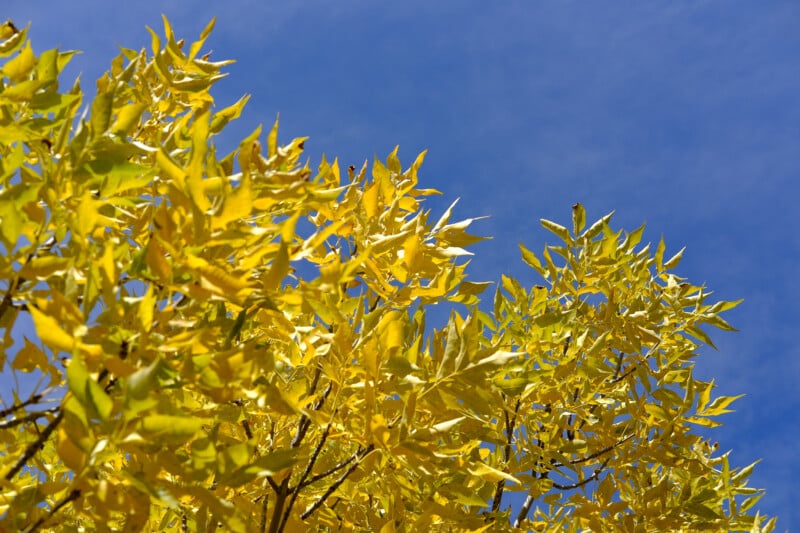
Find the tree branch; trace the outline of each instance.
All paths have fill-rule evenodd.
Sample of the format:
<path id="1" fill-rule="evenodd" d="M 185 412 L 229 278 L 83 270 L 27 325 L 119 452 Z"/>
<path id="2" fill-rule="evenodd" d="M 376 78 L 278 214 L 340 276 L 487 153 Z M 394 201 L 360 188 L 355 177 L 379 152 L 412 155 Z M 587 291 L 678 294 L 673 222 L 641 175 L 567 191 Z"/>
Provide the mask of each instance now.
<path id="1" fill-rule="evenodd" d="M 34 421 L 46 415 L 56 413 L 61 407 L 56 407 L 43 411 L 31 412 L 24 416 L 10 420 L 0 422 L 0 429 L 8 429 L 24 423 Z"/>
<path id="2" fill-rule="evenodd" d="M 296 448 L 301 444 L 310 426 L 311 422 L 310 418 L 306 414 L 302 414 L 298 423 L 297 431 L 293 439 L 290 444 L 291 448 Z M 325 390 L 320 398 L 311 405 L 312 410 L 317 411 L 321 408 L 332 389 L 332 382 L 328 382 Z M 321 369 L 318 367 L 315 372 L 309 391 L 309 396 L 314 394 L 318 385 L 321 373 Z"/>
<path id="3" fill-rule="evenodd" d="M 4 417 L 9 415 L 19 410 L 24 408 L 29 405 L 37 403 L 41 401 L 47 391 L 46 392 L 32 394 L 28 399 L 20 403 L 15 404 L 8 408 L 0 411 L 0 417 Z"/>
<path id="4" fill-rule="evenodd" d="M 513 441 L 514 432 L 517 416 L 520 406 L 521 400 L 518 398 L 515 405 L 513 416 L 509 417 L 508 411 L 504 409 L 506 436 L 506 443 L 504 447 L 504 466 L 509 462 Z M 497 483 L 491 507 L 492 512 L 498 511 L 500 506 L 505 484 L 505 480 L 501 478 Z"/>
<path id="5" fill-rule="evenodd" d="M 40 518 L 31 526 L 25 530 L 25 533 L 33 533 L 37 531 L 63 507 L 79 497 L 81 493 L 79 489 L 73 489 L 70 493 L 57 504 L 44 516 Z"/>
<path id="6" fill-rule="evenodd" d="M 304 482 L 310 474 L 328 437 L 331 426 L 330 422 L 325 428 L 322 435 L 309 460 L 296 486 L 291 492 L 291 496 L 284 512 L 279 530 L 283 530 L 288 519 L 292 508 L 299 494 Z"/>
<path id="7" fill-rule="evenodd" d="M 333 467 L 325 471 L 310 478 L 300 485 L 299 484 L 299 488 L 303 488 L 329 476 L 340 470 L 345 467 L 357 458 L 357 454 L 355 454 L 343 461 L 342 461 Z"/>
<path id="8" fill-rule="evenodd" d="M 519 528 L 523 520 L 525 520 L 535 499 L 534 495 L 531 493 L 529 493 L 526 498 L 513 524 L 513 528 Z M 540 476 L 536 476 L 543 480 L 547 475 L 546 474 Z M 534 472 L 535 476 L 537 474 Z"/>
<path id="9" fill-rule="evenodd" d="M 600 456 L 611 451 L 635 436 L 632 434 L 609 446 L 591 454 L 590 455 L 569 461 L 568 465 L 576 465 L 587 462 Z M 564 464 L 557 462 L 551 464 L 555 468 L 559 468 L 565 466 Z"/>
<path id="10" fill-rule="evenodd" d="M 273 512 L 272 518 L 270 522 L 268 533 L 277 533 L 280 529 L 280 525 L 282 521 L 282 510 L 289 492 L 289 475 L 284 479 L 276 492 L 275 510 Z"/>
<path id="11" fill-rule="evenodd" d="M 340 477 L 326 491 L 312 506 L 302 513 L 301 518 L 304 520 L 312 514 L 320 507 L 324 504 L 328 497 L 333 494 L 346 479 L 359 465 L 361 460 L 374 449 L 374 444 L 371 444 L 359 454 L 357 454 L 358 458 Z"/>
<path id="12" fill-rule="evenodd" d="M 23 454 L 19 459 L 5 475 L 5 479 L 10 482 L 16 475 L 38 451 L 44 447 L 44 443 L 48 440 L 50 436 L 64 418 L 64 412 L 62 409 L 58 414 L 44 429 L 40 434 L 36 441 L 29 445 Z"/>
<path id="13" fill-rule="evenodd" d="M 577 482 L 567 485 L 561 485 L 557 483 L 553 482 L 553 487 L 560 490 L 571 490 L 582 486 L 597 478 L 599 475 L 606 467 L 611 458 L 607 458 L 594 472 L 591 476 L 579 482 Z"/>

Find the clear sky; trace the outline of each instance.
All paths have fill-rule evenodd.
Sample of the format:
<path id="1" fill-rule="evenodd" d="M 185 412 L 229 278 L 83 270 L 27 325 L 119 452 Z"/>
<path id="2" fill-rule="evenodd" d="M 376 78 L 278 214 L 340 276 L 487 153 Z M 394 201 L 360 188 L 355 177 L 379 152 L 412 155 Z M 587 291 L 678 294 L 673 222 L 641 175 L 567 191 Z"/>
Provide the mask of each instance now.
<path id="1" fill-rule="evenodd" d="M 592 220 L 616 209 L 616 225 L 632 230 L 647 221 L 645 240 L 657 241 L 663 233 L 670 251 L 688 247 L 678 273 L 697 283 L 706 283 L 720 299 L 745 298 L 745 303 L 726 316 L 741 333 L 714 332 L 719 351 L 704 350 L 696 365 L 702 379 L 716 378 L 721 395 L 747 394 L 723 420 L 725 426 L 710 433 L 741 467 L 762 457 L 750 484 L 769 490 L 759 508 L 780 517 L 779 530 L 800 528 L 800 510 L 795 502 L 800 482 L 800 417 L 798 325 L 800 321 L 800 232 L 795 205 L 800 199 L 800 8 L 798 0 L 627 2 L 429 0 L 393 2 L 358 0 L 228 0 L 221 2 L 139 0 L 135 2 L 3 0 L 0 18 L 10 17 L 19 27 L 30 21 L 35 51 L 55 47 L 84 50 L 67 73 L 71 78 L 81 74 L 85 89 L 106 69 L 118 46 L 139 48 L 150 45 L 145 24 L 161 32 L 161 12 L 169 16 L 179 37 L 192 41 L 212 16 L 218 16 L 217 28 L 208 43 L 215 60 L 237 58 L 214 95 L 226 106 L 245 93 L 253 94 L 244 116 L 229 132 L 230 147 L 259 123 L 271 124 L 280 112 L 282 139 L 309 134 L 306 150 L 315 165 L 323 152 L 357 166 L 376 155 L 383 157 L 399 143 L 401 159 L 409 162 L 424 148 L 430 149 L 422 174 L 423 184 L 444 191 L 444 204 L 459 196 L 458 218 L 491 215 L 474 229 L 496 238 L 476 246 L 471 272 L 473 280 L 496 280 L 503 271 L 531 284 L 537 281 L 518 258 L 518 241 L 540 250 L 548 236 L 537 224 L 542 217 L 568 223 L 572 203 L 583 202 Z"/>

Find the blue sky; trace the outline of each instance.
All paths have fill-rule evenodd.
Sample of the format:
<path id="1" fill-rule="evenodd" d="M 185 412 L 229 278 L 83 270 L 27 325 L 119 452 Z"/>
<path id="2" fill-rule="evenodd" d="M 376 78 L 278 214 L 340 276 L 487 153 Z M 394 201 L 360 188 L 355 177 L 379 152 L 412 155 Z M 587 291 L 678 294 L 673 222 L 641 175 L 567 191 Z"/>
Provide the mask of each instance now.
<path id="1" fill-rule="evenodd" d="M 424 147 L 430 150 L 422 173 L 424 184 L 445 192 L 443 204 L 461 196 L 456 215 L 462 218 L 491 214 L 476 229 L 495 238 L 474 248 L 472 279 L 495 280 L 504 271 L 532 284 L 535 279 L 518 258 L 518 241 L 538 251 L 548 236 L 538 226 L 539 217 L 568 222 L 572 203 L 583 202 L 592 220 L 616 209 L 615 224 L 632 230 L 647 221 L 646 240 L 657 241 L 663 233 L 670 251 L 688 247 L 678 272 L 696 283 L 706 283 L 722 299 L 746 298 L 744 304 L 726 316 L 741 332 L 715 334 L 719 351 L 704 350 L 696 365 L 702 378 L 716 377 L 720 394 L 747 394 L 712 434 L 740 466 L 763 457 L 750 483 L 769 490 L 759 508 L 780 517 L 779 530 L 800 528 L 800 512 L 794 502 L 800 471 L 795 440 L 800 434 L 800 397 L 794 385 L 800 377 L 800 351 L 794 334 L 800 319 L 800 238 L 794 206 L 800 194 L 800 5 L 797 1 L 548 2 L 448 0 L 383 3 L 355 0 L 293 2 L 230 0 L 223 3 L 143 0 L 119 8 L 116 2 L 5 0 L 2 14 L 21 26 L 31 20 L 34 48 L 84 49 L 67 73 L 71 78 L 81 73 L 85 89 L 105 70 L 120 45 L 137 49 L 150 44 L 145 24 L 161 31 L 160 13 L 167 13 L 179 35 L 192 40 L 213 15 L 219 20 L 208 44 L 214 59 L 237 58 L 215 93 L 218 103 L 230 104 L 245 92 L 253 94 L 244 117 L 230 129 L 230 146 L 260 123 L 271 124 L 280 112 L 282 139 L 309 134 L 306 149 L 315 164 L 322 152 L 356 166 L 376 154 L 383 157 L 398 143 L 402 160 L 410 162 Z"/>

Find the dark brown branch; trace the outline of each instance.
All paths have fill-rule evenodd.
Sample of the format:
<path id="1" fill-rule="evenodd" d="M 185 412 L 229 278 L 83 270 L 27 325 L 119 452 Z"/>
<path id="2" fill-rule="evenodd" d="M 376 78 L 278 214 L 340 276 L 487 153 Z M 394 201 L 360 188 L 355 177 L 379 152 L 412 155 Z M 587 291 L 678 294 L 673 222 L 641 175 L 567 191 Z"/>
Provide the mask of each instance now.
<path id="1" fill-rule="evenodd" d="M 323 505 L 327 498 L 331 496 L 347 478 L 359 465 L 362 459 L 374 449 L 374 445 L 371 444 L 358 455 L 358 458 L 326 491 L 312 506 L 302 513 L 301 519 L 305 520 L 307 518 Z"/>
<path id="2" fill-rule="evenodd" d="M 606 383 L 610 384 L 614 384 L 624 379 L 636 370 L 636 365 L 634 364 L 622 374 L 617 377 L 614 378 L 606 381 Z"/>
<path id="3" fill-rule="evenodd" d="M 592 475 L 582 481 L 573 483 L 568 485 L 561 485 L 557 483 L 553 482 L 553 487 L 560 490 L 571 490 L 582 486 L 597 478 L 602 472 L 606 467 L 611 458 L 608 458 L 596 469 Z"/>
<path id="4" fill-rule="evenodd" d="M 26 406 L 40 402 L 44 398 L 44 393 L 37 393 L 31 395 L 28 399 L 20 403 L 15 404 L 8 408 L 0 411 L 0 418 L 7 416 L 17 411 L 26 407 Z"/>
<path id="5" fill-rule="evenodd" d="M 313 452 L 296 486 L 291 492 L 291 496 L 284 512 L 279 530 L 282 531 L 285 527 L 294 504 L 299 494 L 304 482 L 310 474 L 318 458 L 330 432 L 331 424 L 329 423 L 325 428 L 318 443 Z"/>
<path id="6" fill-rule="evenodd" d="M 584 457 L 570 461 L 569 465 L 576 465 L 587 462 L 611 451 L 631 439 L 635 435 L 631 434 L 612 445 Z M 562 485 L 554 483 L 552 487 L 562 490 L 570 490 L 581 486 L 596 478 L 604 470 L 611 458 L 609 456 L 601 465 L 590 477 L 580 482 L 569 485 Z M 514 522 L 514 527 L 519 527 L 523 520 L 525 520 L 535 499 L 533 495 L 529 494 L 523 504 Z M 552 462 L 551 467 L 558 468 L 565 466 L 557 462 Z M 548 472 L 538 476 L 542 479 L 547 477 Z M 539 446 L 543 448 L 543 445 L 540 440 Z"/>
<path id="7" fill-rule="evenodd" d="M 504 409 L 506 437 L 506 443 L 503 451 L 504 465 L 507 465 L 510 459 L 513 442 L 514 431 L 518 413 L 520 406 L 520 399 L 517 399 L 514 410 L 513 416 L 509 417 L 508 409 Z M 491 507 L 492 512 L 498 511 L 500 506 L 505 485 L 505 480 L 501 479 L 497 483 Z"/>
<path id="8" fill-rule="evenodd" d="M 14 294 L 20 286 L 28 280 L 17 275 L 9 286 L 0 304 L 0 321 L 9 307 L 13 307 L 13 300 Z M 41 236 L 42 226 L 37 230 L 36 239 L 37 243 L 35 248 L 27 254 L 22 267 L 24 269 L 30 262 L 34 258 L 38 255 L 40 248 L 48 253 L 56 243 L 56 239 L 52 236 L 42 244 L 38 244 L 38 240 Z"/>
<path id="9" fill-rule="evenodd" d="M 43 411 L 31 412 L 24 416 L 6 421 L 0 422 L 0 429 L 8 429 L 24 423 L 34 421 L 49 414 L 54 414 L 61 408 L 56 407 Z"/>
<path id="10" fill-rule="evenodd" d="M 368 310 L 368 313 L 374 312 L 378 305 L 381 300 L 381 296 L 377 296 L 375 301 L 370 306 Z"/>
<path id="11" fill-rule="evenodd" d="M 622 362 L 624 354 L 620 351 L 616 366 L 614 376 L 612 379 L 612 381 L 617 379 L 619 377 L 622 366 Z"/>
<path id="12" fill-rule="evenodd" d="M 279 490 L 279 487 L 272 478 L 271 476 L 268 476 L 266 477 L 267 481 L 273 490 L 276 492 Z"/>
<path id="13" fill-rule="evenodd" d="M 344 468 L 352 462 L 358 457 L 356 453 L 354 455 L 332 467 L 324 472 L 313 476 L 308 479 L 297 487 L 303 488 L 329 476 Z"/>
<path id="14" fill-rule="evenodd" d="M 521 524 L 526 518 L 535 499 L 534 495 L 531 493 L 529 493 L 522 505 L 513 524 L 513 528 L 519 528 Z M 546 474 L 539 477 L 541 478 L 545 478 Z"/>
<path id="15" fill-rule="evenodd" d="M 245 434 L 248 440 L 252 439 L 253 438 L 253 434 L 248 420 L 244 419 L 241 424 L 245 432 Z"/>
<path id="16" fill-rule="evenodd" d="M 267 495 L 263 495 L 261 512 L 260 529 L 260 533 L 266 533 L 267 527 L 268 505 L 268 501 L 269 499 Z"/>
<path id="17" fill-rule="evenodd" d="M 62 508 L 79 497 L 81 493 L 79 489 L 73 489 L 68 495 L 57 504 L 44 516 L 40 518 L 31 526 L 24 531 L 27 533 L 33 533 L 38 530 Z"/>
<path id="18" fill-rule="evenodd" d="M 7 309 L 13 305 L 13 294 L 16 290 L 19 284 L 20 279 L 17 277 L 10 285 L 7 290 L 3 298 L 0 302 L 0 319 L 1 321 Z"/>
<path id="19" fill-rule="evenodd" d="M 582 463 L 587 462 L 600 456 L 611 451 L 632 438 L 633 438 L 633 434 L 628 436 L 612 445 L 602 449 L 587 456 L 582 458 L 570 461 L 570 464 L 575 465 Z"/>
<path id="20" fill-rule="evenodd" d="M 36 441 L 29 445 L 23 454 L 19 459 L 5 475 L 6 481 L 11 481 L 16 475 L 38 451 L 42 449 L 52 433 L 62 421 L 64 417 L 64 412 L 62 409 L 58 414 L 44 429 L 40 434 Z"/>
<path id="21" fill-rule="evenodd" d="M 276 493 L 275 509 L 270 522 L 268 533 L 277 533 L 280 529 L 280 525 L 282 521 L 282 510 L 289 492 L 289 478 L 288 476 L 283 480 Z"/>
<path id="22" fill-rule="evenodd" d="M 584 485 L 597 478 L 603 471 L 610 460 L 610 457 L 596 469 L 592 475 L 582 481 L 567 485 L 561 485 L 553 482 L 553 487 L 560 490 L 569 490 L 577 488 Z M 521 527 L 522 522 L 526 519 L 535 498 L 533 494 L 528 494 L 514 522 L 513 526 L 517 528 Z M 543 479 L 547 477 L 547 472 L 539 477 Z"/>
<path id="23" fill-rule="evenodd" d="M 587 462 L 609 452 L 631 439 L 634 435 L 632 434 L 614 444 L 602 449 L 587 456 L 576 459 L 570 460 L 568 464 L 571 465 L 576 465 Z M 560 468 L 566 465 L 562 463 L 558 462 L 552 462 L 551 465 L 555 468 Z"/>
<path id="24" fill-rule="evenodd" d="M 302 414 L 299 420 L 295 436 L 290 444 L 291 448 L 295 448 L 300 445 L 311 424 L 311 420 L 306 414 Z M 321 374 L 321 368 L 317 367 L 314 374 L 308 393 L 308 397 L 314 394 L 318 385 Z M 330 382 L 322 398 L 322 402 L 319 401 L 314 403 L 312 407 L 315 411 L 319 409 L 330 391 L 331 385 Z"/>

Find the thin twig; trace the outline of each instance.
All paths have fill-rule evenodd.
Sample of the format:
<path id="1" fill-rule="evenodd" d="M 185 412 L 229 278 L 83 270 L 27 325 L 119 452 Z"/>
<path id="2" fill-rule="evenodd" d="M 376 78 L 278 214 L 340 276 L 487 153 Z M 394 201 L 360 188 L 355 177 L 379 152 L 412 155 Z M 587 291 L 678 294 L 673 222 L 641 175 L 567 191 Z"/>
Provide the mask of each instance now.
<path id="1" fill-rule="evenodd" d="M 611 458 L 607 458 L 594 472 L 591 476 L 579 482 L 577 482 L 567 485 L 561 485 L 557 483 L 553 482 L 553 487 L 560 490 L 571 490 L 582 486 L 597 478 L 602 472 L 606 467 Z"/>
<path id="2" fill-rule="evenodd" d="M 38 451 L 44 447 L 44 443 L 48 440 L 50 436 L 64 418 L 64 412 L 62 409 L 57 416 L 48 424 L 40 434 L 36 441 L 29 445 L 28 447 L 20 458 L 5 475 L 6 481 L 11 481 L 16 475 Z"/>
<path id="3" fill-rule="evenodd" d="M 312 506 L 302 513 L 301 518 L 304 520 L 312 514 L 320 507 L 321 507 L 330 495 L 332 495 L 347 478 L 359 465 L 361 460 L 374 449 L 374 444 L 370 444 L 362 453 L 358 454 L 358 459 L 341 475 Z"/>
<path id="4" fill-rule="evenodd" d="M 45 393 L 37 393 L 31 395 L 28 399 L 20 403 L 15 404 L 8 408 L 0 411 L 0 418 L 7 416 L 19 410 L 24 408 L 29 405 L 37 403 L 43 399 Z"/>
<path id="5" fill-rule="evenodd" d="M 295 448 L 300 445 L 311 423 L 310 419 L 305 413 L 300 416 L 295 436 L 290 444 L 291 448 Z M 318 385 L 321 374 L 321 368 L 317 366 L 308 392 L 308 397 L 314 394 Z M 330 382 L 328 388 L 323 395 L 323 398 L 326 397 L 330 390 Z M 318 402 L 314 404 L 315 408 L 318 403 L 321 407 L 321 403 Z M 317 408 L 313 410 L 319 410 Z"/>
<path id="6" fill-rule="evenodd" d="M 602 449 L 587 456 L 571 460 L 567 463 L 570 465 L 576 465 L 587 462 L 613 450 L 622 444 L 634 437 L 634 434 L 631 434 L 612 445 Z M 557 461 L 551 464 L 555 468 L 560 468 L 566 465 Z"/>
<path id="7" fill-rule="evenodd" d="M 261 514 L 260 527 L 260 533 L 266 533 L 267 527 L 268 505 L 268 495 L 264 494 L 262 502 Z"/>
<path id="8" fill-rule="evenodd" d="M 277 533 L 280 529 L 280 525 L 282 521 L 282 513 L 283 507 L 289 492 L 289 477 L 287 476 L 282 482 L 276 493 L 275 509 L 269 524 L 269 533 Z"/>
<path id="9" fill-rule="evenodd" d="M 357 458 L 357 455 L 354 455 L 341 462 L 322 473 L 312 476 L 299 486 L 299 488 L 303 488 L 329 476 L 344 468 Z"/>
<path id="10" fill-rule="evenodd" d="M 279 530 L 282 531 L 288 519 L 294 504 L 300 492 L 303 483 L 309 476 L 318 458 L 330 432 L 331 424 L 329 423 L 325 428 L 318 443 L 303 472 L 296 486 L 291 492 L 291 496 L 285 509 Z"/>
<path id="11" fill-rule="evenodd" d="M 612 445 L 584 457 L 570 461 L 569 465 L 575 465 L 589 461 L 611 451 L 635 436 L 631 434 Z M 581 486 L 596 478 L 604 470 L 611 458 L 609 456 L 601 465 L 590 477 L 580 482 L 569 485 L 561 485 L 554 482 L 553 487 L 560 490 L 570 490 Z M 533 495 L 529 494 L 526 498 L 514 522 L 514 527 L 519 527 L 522 522 L 526 518 L 535 499 Z M 565 466 L 561 463 L 555 462 L 551 466 L 555 468 L 559 468 Z M 548 473 L 546 472 L 538 476 L 541 479 L 547 478 Z"/>
<path id="12" fill-rule="evenodd" d="M 36 531 L 55 515 L 61 508 L 78 498 L 81 493 L 79 489 L 73 489 L 69 494 L 56 505 L 44 516 L 40 518 L 31 526 L 25 530 L 25 533 L 33 533 Z"/>
<path id="13" fill-rule="evenodd" d="M 33 421 L 47 415 L 56 413 L 61 407 L 55 407 L 44 411 L 31 412 L 22 417 L 0 422 L 0 429 L 7 429 L 24 423 Z"/>
<path id="14" fill-rule="evenodd" d="M 521 400 L 518 398 L 515 405 L 513 416 L 509 417 L 508 411 L 504 409 L 506 432 L 506 443 L 504 447 L 504 465 L 508 464 L 513 443 L 513 437 L 517 416 L 520 406 Z M 497 483 L 495 492 L 491 508 L 492 513 L 498 511 L 500 506 L 505 484 L 505 479 L 501 479 Z"/>
<path id="15" fill-rule="evenodd" d="M 630 368 L 628 369 L 622 374 L 617 377 L 614 378 L 606 381 L 606 383 L 610 384 L 614 384 L 624 379 L 636 370 L 636 365 L 632 364 Z"/>
<path id="16" fill-rule="evenodd" d="M 519 528 L 521 524 L 526 518 L 535 499 L 534 495 L 531 493 L 529 493 L 526 498 L 518 513 L 513 525 L 514 528 Z M 545 475 L 541 476 L 542 479 L 547 476 Z"/>

